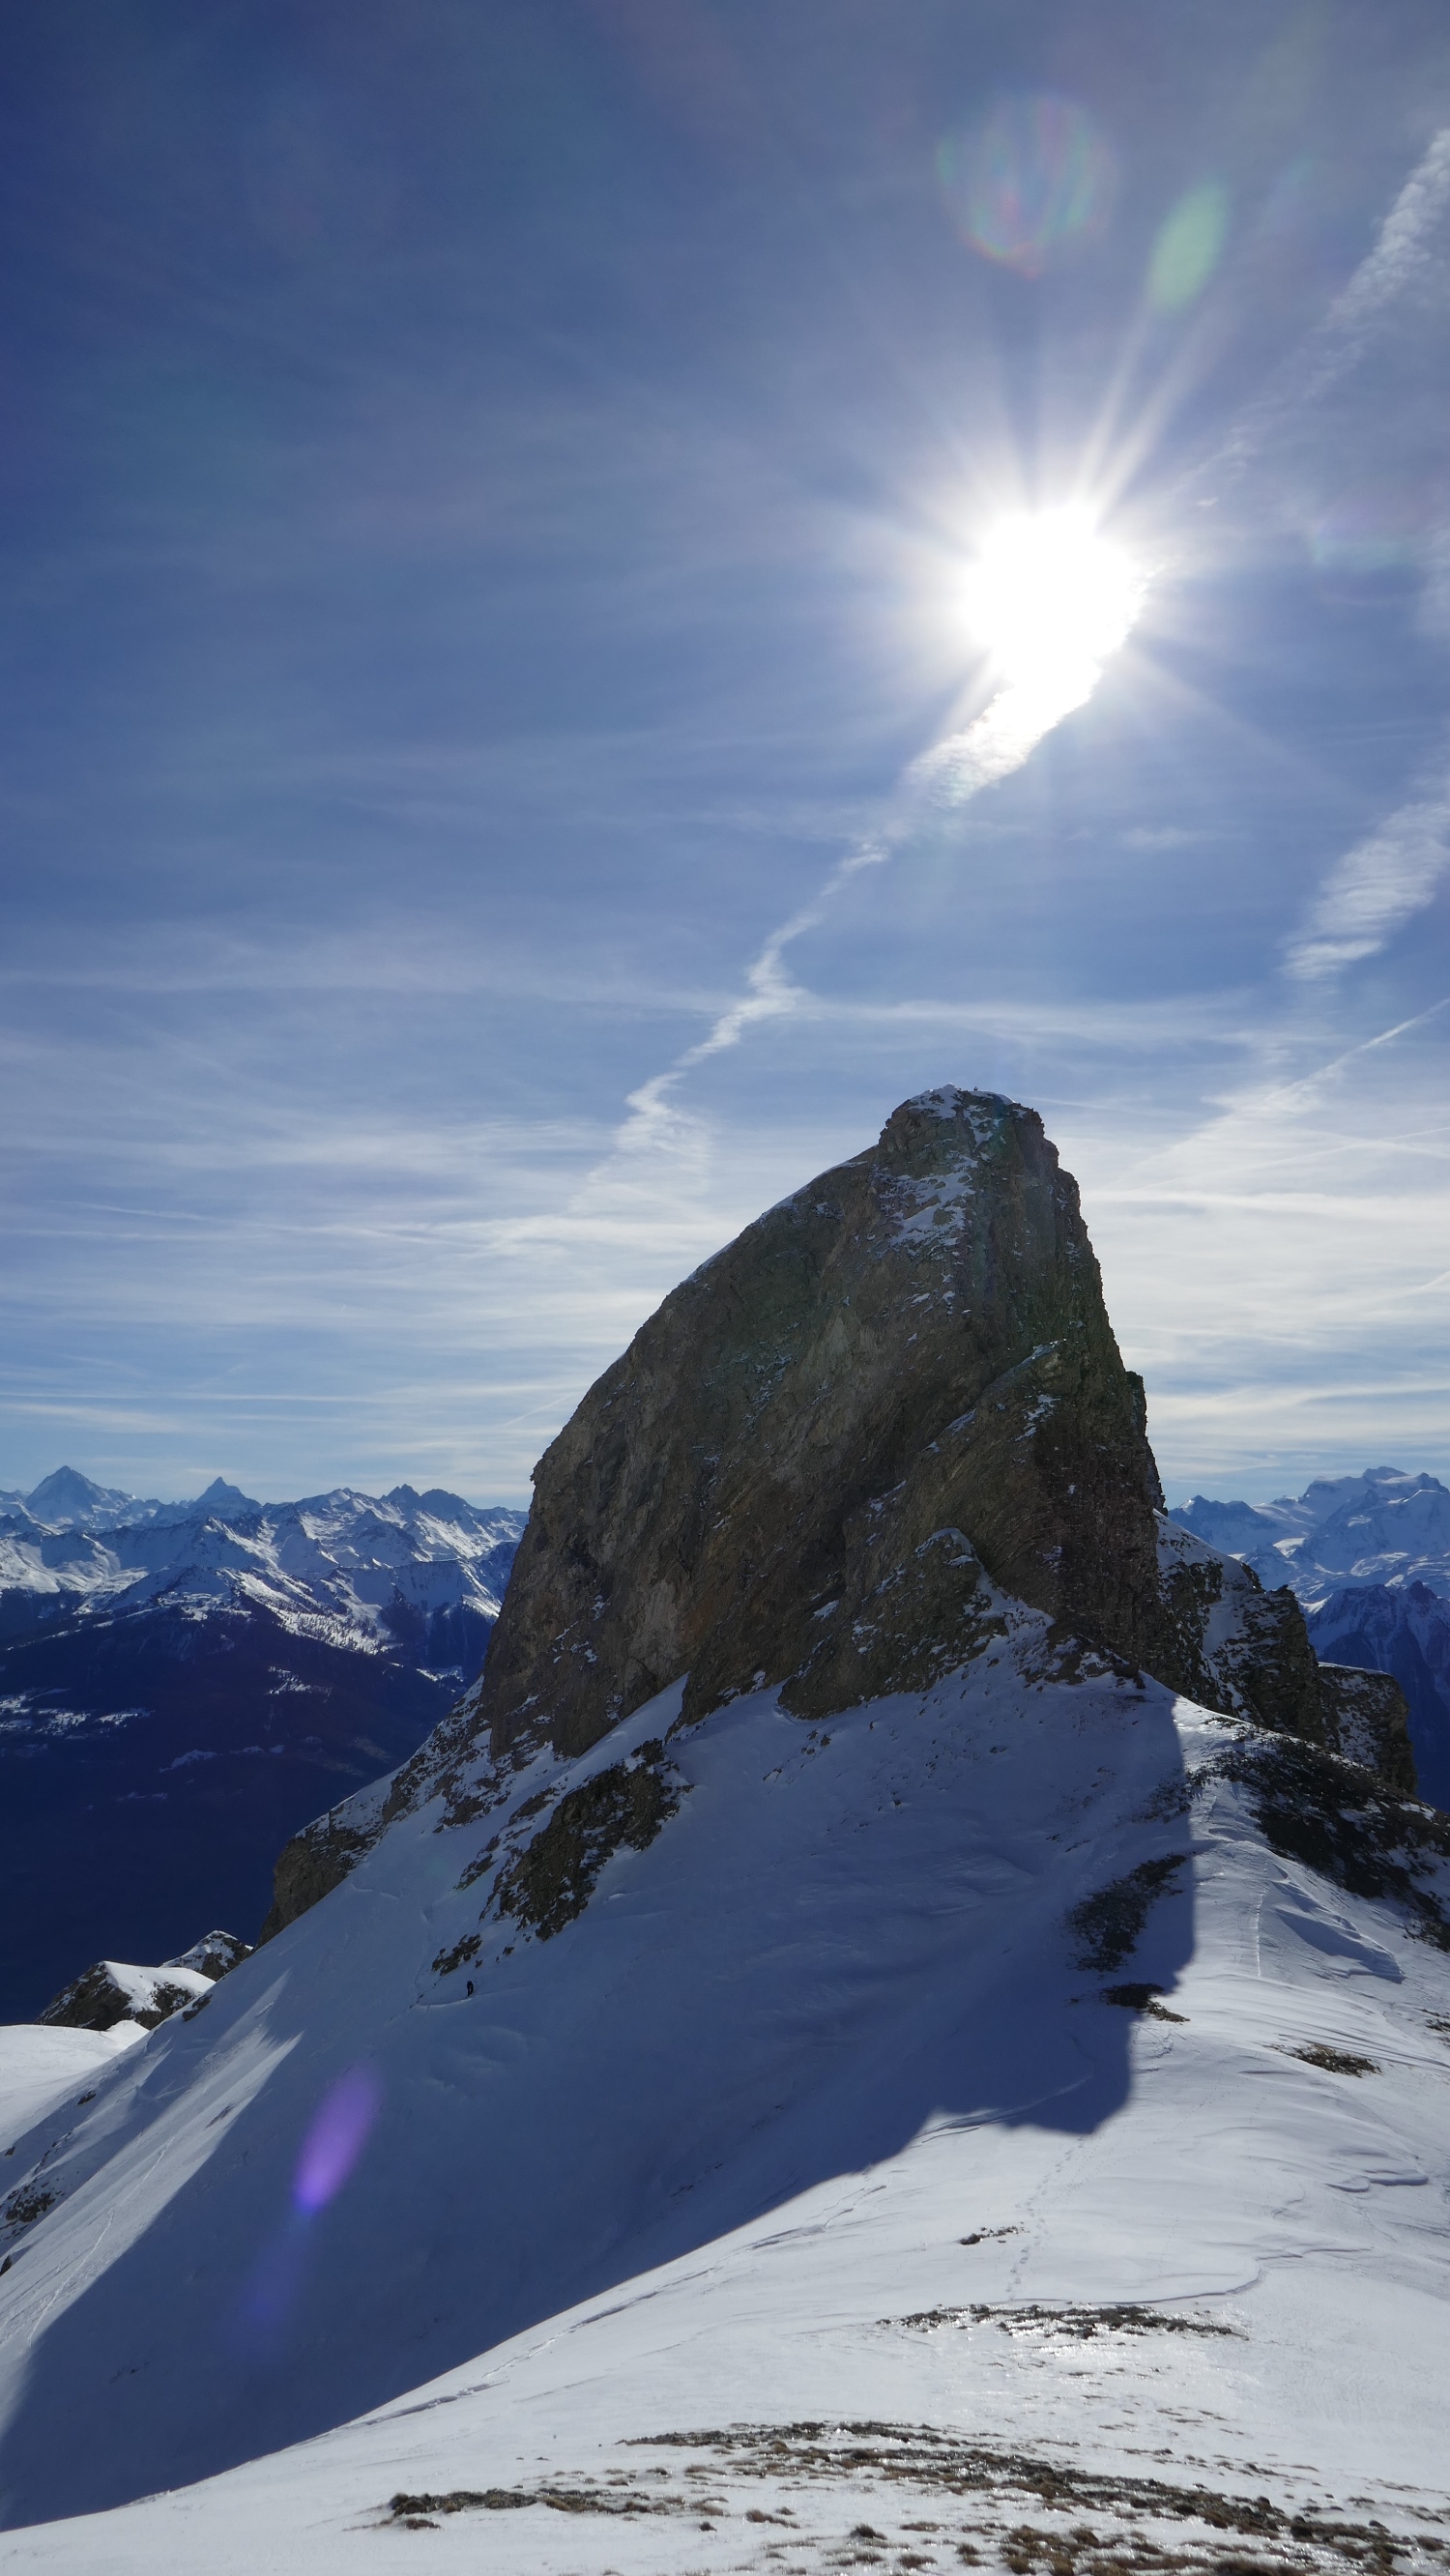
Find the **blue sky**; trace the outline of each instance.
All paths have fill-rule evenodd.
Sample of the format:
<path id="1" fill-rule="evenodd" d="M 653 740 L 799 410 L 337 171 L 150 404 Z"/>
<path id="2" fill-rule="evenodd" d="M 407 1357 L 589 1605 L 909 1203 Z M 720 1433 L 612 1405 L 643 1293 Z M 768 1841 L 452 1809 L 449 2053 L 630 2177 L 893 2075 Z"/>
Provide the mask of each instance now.
<path id="1" fill-rule="evenodd" d="M 940 1080 L 999 1087 L 1037 1106 L 1080 1184 L 1120 1342 L 1143 1372 L 1168 1487 L 1269 1495 L 1330 1464 L 1450 1467 L 1447 854 L 1450 850 L 1450 26 L 1441 1 L 951 0 L 230 0 L 51 0 L 6 19 L 0 164 L 4 663 L 0 1485 L 26 1487 L 63 1457 L 111 1484 L 185 1494 L 220 1472 L 268 1495 L 410 1479 L 508 1500 L 585 1387 L 672 1283 L 766 1203 L 871 1138 L 898 1099 Z M 973 554 L 1004 511 L 1080 498 L 1151 577 L 1140 622 L 1095 689 L 1009 774 L 959 803 L 901 783 L 993 696 L 961 603 Z"/>

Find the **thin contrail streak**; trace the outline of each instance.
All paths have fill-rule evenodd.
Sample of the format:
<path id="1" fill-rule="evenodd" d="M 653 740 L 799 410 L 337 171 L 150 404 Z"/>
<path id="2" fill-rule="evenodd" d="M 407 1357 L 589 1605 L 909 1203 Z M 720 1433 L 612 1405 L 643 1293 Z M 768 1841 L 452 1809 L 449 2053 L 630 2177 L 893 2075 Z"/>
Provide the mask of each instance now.
<path id="1" fill-rule="evenodd" d="M 1024 764 L 1049 731 L 1089 699 L 1101 676 L 1101 664 L 1085 661 L 1038 687 L 1021 681 L 1001 688 L 971 724 L 934 745 L 901 775 L 885 824 L 833 867 L 812 899 L 771 932 L 745 974 L 745 991 L 719 1014 L 706 1036 L 628 1096 L 629 1118 L 616 1137 L 615 1151 L 637 1144 L 672 1114 L 665 1108 L 668 1095 L 695 1065 L 736 1045 L 749 1028 L 765 1020 L 789 1016 L 805 997 L 784 964 L 785 950 L 805 932 L 819 925 L 839 893 L 861 871 L 888 864 L 930 813 L 956 809 Z"/>

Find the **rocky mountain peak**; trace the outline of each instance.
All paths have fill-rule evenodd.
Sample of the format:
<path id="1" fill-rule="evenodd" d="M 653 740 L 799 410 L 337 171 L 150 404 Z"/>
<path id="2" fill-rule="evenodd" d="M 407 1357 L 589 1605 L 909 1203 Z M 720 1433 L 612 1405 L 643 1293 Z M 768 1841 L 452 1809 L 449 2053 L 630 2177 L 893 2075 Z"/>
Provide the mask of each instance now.
<path id="1" fill-rule="evenodd" d="M 1073 1182 L 1033 1111 L 995 1094 L 942 1087 L 902 1104 L 874 1146 L 793 1193 L 677 1288 L 586 1398 L 535 1471 L 535 1503 L 488 1660 L 476 1720 L 499 1751 L 541 1724 L 559 1752 L 578 1753 L 685 1670 L 687 1718 L 765 1681 L 794 1713 L 816 1716 L 891 1689 L 919 1689 L 980 1645 L 991 1583 L 1134 1663 L 1151 1662 L 1162 1638 L 1154 1508 L 1161 1501 L 1139 1381 L 1122 1366 Z"/>
<path id="2" fill-rule="evenodd" d="M 132 1498 L 117 1490 L 104 1488 L 68 1465 L 61 1465 L 23 1497 L 25 1509 L 40 1523 L 62 1525 L 74 1522 L 87 1525 L 111 1509 L 125 1506 Z"/>
<path id="3" fill-rule="evenodd" d="M 1343 1753 L 1399 1794 L 1416 1787 L 1404 1701 L 1394 1679 L 1320 1665 L 1295 1596 L 1167 1516 L 1147 1433 L 1143 1382 L 1122 1364 L 1077 1194 L 1035 1112 L 995 1094 L 942 1087 L 898 1107 L 875 1144 L 773 1207 L 675 1290 L 590 1391 L 535 1470 L 535 1498 L 482 1676 L 378 1800 L 347 1802 L 298 1836 L 279 1860 L 270 1935 L 340 1881 L 391 1823 L 441 1790 L 452 1822 L 492 1808 L 507 1774 L 542 1748 L 571 1761 L 676 1682 L 685 1727 L 742 1694 L 773 1690 L 788 1715 L 818 1720 L 894 1692 L 917 1694 L 994 1651 L 1023 1607 L 1039 1615 L 1039 1672 L 1071 1680 L 1089 1658 L 1157 1679 L 1203 1707 Z"/>

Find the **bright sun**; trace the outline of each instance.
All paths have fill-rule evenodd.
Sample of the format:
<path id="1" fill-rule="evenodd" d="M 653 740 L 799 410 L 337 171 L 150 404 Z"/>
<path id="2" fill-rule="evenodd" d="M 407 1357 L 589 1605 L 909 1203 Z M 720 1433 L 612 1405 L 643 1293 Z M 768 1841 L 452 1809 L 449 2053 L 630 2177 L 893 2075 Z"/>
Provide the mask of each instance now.
<path id="1" fill-rule="evenodd" d="M 1091 685 L 1103 663 L 1122 645 L 1140 613 L 1147 585 L 1145 577 L 1122 548 L 1100 536 L 1087 509 L 1065 507 L 1002 518 L 987 533 L 966 583 L 964 603 L 971 633 L 990 654 L 1009 685 L 1036 693 Z"/>

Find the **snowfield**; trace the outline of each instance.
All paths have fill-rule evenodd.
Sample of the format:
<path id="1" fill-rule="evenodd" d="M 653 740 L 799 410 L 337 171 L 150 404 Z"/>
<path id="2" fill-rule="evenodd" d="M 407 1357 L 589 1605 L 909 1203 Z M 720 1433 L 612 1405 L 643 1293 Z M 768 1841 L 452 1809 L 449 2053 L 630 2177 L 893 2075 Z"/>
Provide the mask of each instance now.
<path id="1" fill-rule="evenodd" d="M 129 2019 L 104 2032 L 43 2027 L 31 2024 L 0 2026 L 0 2158 L 38 2122 L 62 2111 L 117 2054 L 145 2037 L 141 2025 Z"/>
<path id="2" fill-rule="evenodd" d="M 1443 2392 L 1450 2378 L 1450 1962 L 1389 1903 L 1350 1895 L 1269 1846 L 1234 1760 L 1246 1730 L 1112 1671 L 1065 1678 L 1038 1616 L 1005 1604 L 1000 1647 L 924 1698 L 894 1697 L 806 1726 L 757 1692 L 670 1739 L 678 1687 L 571 1765 L 545 1754 L 501 1778 L 487 1770 L 394 1826 L 346 1885 L 222 1983 L 195 2019 L 167 2024 L 38 2122 L 1 2170 L 50 2208 L 15 2231 L 0 2294 L 6 2520 L 0 2567 L 147 2573 L 489 2567 L 596 2575 L 805 2566 L 1236 2569 L 1430 2566 L 1450 2544 Z M 547 1939 L 529 1925 L 527 1851 L 562 1794 L 649 1774 L 673 1806 L 646 1847 L 600 1852 L 589 1901 Z"/>

